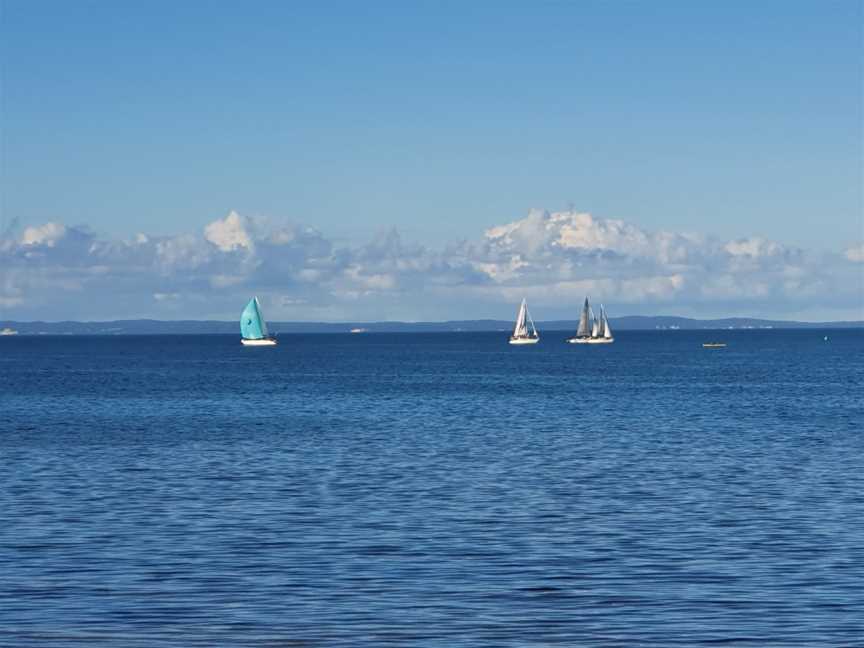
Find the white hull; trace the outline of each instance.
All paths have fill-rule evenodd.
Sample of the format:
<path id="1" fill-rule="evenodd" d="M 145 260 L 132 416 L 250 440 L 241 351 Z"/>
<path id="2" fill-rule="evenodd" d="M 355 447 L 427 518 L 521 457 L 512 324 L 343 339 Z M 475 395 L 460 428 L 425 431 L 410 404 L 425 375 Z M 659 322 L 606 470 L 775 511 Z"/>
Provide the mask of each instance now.
<path id="1" fill-rule="evenodd" d="M 572 344 L 608 344 L 614 342 L 614 338 L 571 338 L 566 341 Z"/>
<path id="2" fill-rule="evenodd" d="M 539 342 L 539 336 L 537 337 L 533 337 L 515 338 L 511 337 L 509 340 L 509 344 L 514 345 L 528 345 L 535 344 Z"/>
<path id="3" fill-rule="evenodd" d="M 241 344 L 245 346 L 275 346 L 278 342 L 276 340 L 271 338 L 255 339 L 241 339 Z"/>

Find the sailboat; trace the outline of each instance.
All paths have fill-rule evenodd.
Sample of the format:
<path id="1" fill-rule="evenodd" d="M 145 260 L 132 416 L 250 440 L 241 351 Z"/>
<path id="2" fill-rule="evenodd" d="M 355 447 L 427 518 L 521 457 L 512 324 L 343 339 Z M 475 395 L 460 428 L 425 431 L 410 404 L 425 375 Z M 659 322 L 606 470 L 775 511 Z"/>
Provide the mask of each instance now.
<path id="1" fill-rule="evenodd" d="M 568 339 L 567 342 L 577 344 L 606 344 L 614 342 L 614 338 L 611 331 L 605 309 L 601 303 L 600 309 L 600 315 L 595 317 L 587 296 L 586 297 L 583 306 L 576 334 L 574 337 Z"/>
<path id="2" fill-rule="evenodd" d="M 240 320 L 241 338 L 241 343 L 246 346 L 271 346 L 277 344 L 276 339 L 269 335 L 266 323 L 261 313 L 260 305 L 257 297 L 253 297 L 248 303 L 242 312 Z"/>
<path id="3" fill-rule="evenodd" d="M 599 343 L 612 343 L 614 341 L 605 308 L 601 303 L 600 310 L 601 308 L 600 325 L 598 335 L 598 339 Z"/>
<path id="4" fill-rule="evenodd" d="M 532 319 L 528 311 L 526 300 L 523 299 L 518 311 L 513 333 L 509 339 L 509 343 L 515 345 L 536 344 L 539 340 L 539 335 Z M 530 325 L 530 333 L 529 330 L 529 323 Z"/>

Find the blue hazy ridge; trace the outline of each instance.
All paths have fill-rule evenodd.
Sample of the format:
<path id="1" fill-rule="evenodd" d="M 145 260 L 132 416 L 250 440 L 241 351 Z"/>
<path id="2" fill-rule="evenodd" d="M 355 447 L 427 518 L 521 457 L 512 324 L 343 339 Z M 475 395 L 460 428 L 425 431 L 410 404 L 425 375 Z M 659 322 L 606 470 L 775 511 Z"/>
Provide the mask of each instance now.
<path id="1" fill-rule="evenodd" d="M 502 334 L 284 335 L 276 348 L 245 348 L 232 336 L 0 337 L 0 646 L 146 645 L 451 646 L 853 646 L 864 638 L 864 402 L 864 331 L 623 331 L 609 347 L 577 347 L 550 333 L 534 348 L 511 348 Z M 730 343 L 723 351 L 701 349 L 708 336 Z"/>

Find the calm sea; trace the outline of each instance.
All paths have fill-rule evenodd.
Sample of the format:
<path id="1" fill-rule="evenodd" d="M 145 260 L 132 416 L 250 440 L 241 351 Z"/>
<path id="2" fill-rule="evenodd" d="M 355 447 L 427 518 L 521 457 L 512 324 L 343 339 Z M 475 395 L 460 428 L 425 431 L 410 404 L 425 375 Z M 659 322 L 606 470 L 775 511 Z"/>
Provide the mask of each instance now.
<path id="1" fill-rule="evenodd" d="M 546 332 L 538 347 L 511 348 L 502 334 L 285 335 L 277 348 L 243 348 L 234 336 L 0 337 L 0 645 L 19 646 L 698 646 L 863 646 L 864 625 L 864 331 L 775 330 L 723 332 L 622 332 L 611 347 L 565 345 L 566 333 Z M 730 344 L 724 350 L 702 350 L 701 342 L 720 337 Z"/>

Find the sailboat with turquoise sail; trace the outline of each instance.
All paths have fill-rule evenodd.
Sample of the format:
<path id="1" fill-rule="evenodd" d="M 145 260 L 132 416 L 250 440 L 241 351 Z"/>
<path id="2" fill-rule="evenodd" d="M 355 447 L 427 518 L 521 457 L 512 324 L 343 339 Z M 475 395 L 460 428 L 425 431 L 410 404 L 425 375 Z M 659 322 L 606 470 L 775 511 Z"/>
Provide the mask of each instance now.
<path id="1" fill-rule="evenodd" d="M 241 343 L 246 346 L 272 346 L 277 344 L 276 339 L 269 335 L 266 323 L 261 313 L 260 304 L 257 297 L 253 297 L 248 303 L 242 312 L 240 320 L 241 338 Z"/>

